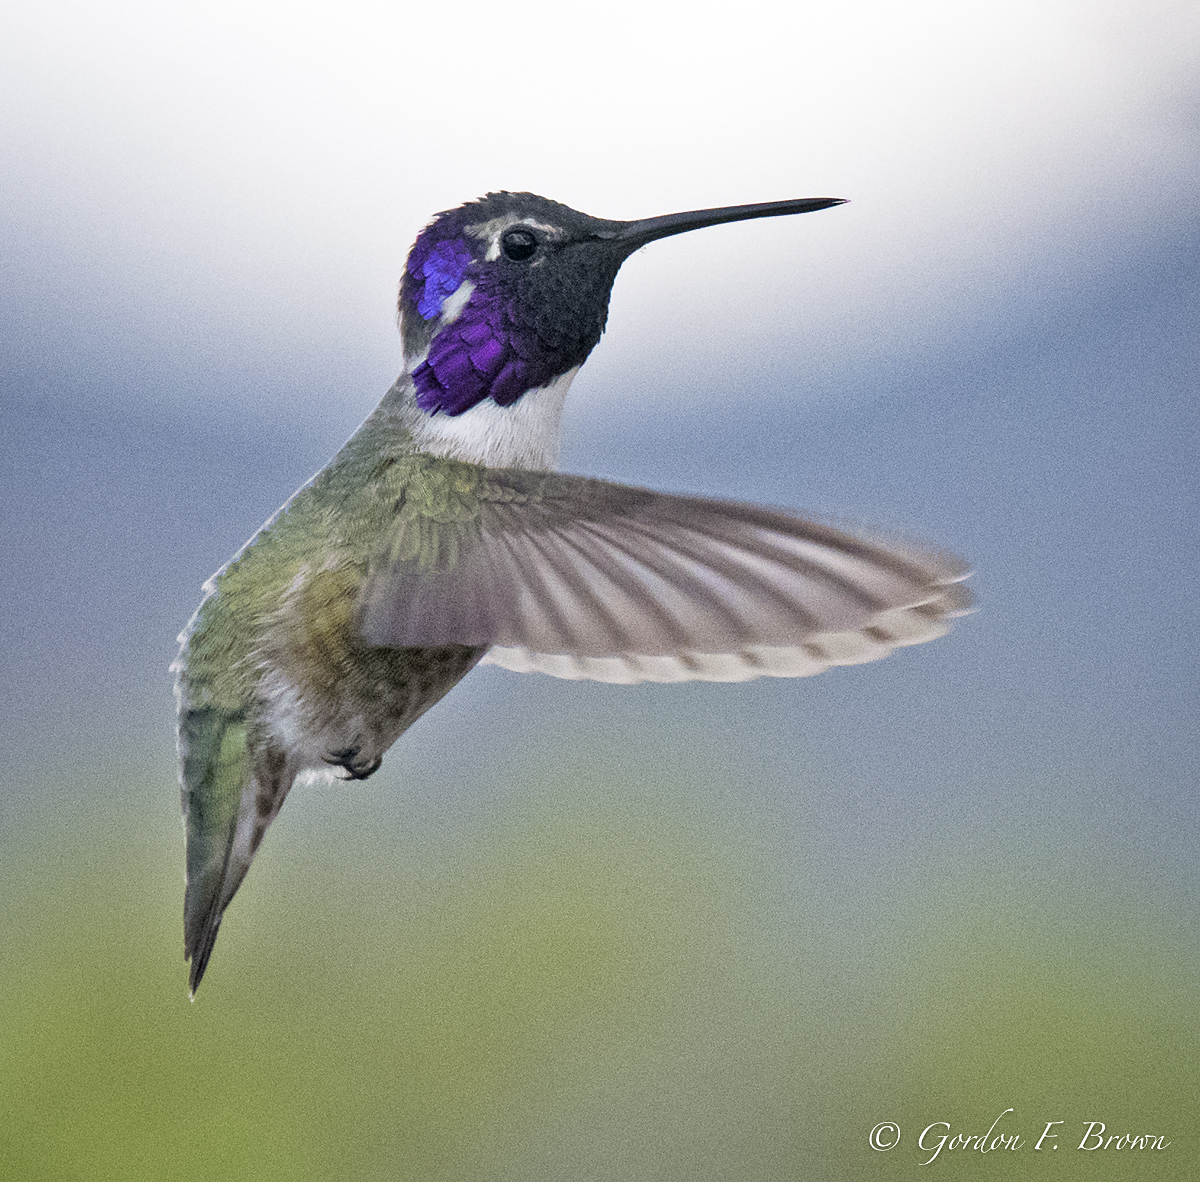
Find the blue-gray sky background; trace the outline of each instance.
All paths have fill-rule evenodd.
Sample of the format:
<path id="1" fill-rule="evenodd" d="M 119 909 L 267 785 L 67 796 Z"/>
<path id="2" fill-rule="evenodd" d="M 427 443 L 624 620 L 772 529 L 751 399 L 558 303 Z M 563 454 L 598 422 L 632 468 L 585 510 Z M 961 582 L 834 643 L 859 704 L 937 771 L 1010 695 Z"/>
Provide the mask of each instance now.
<path id="1" fill-rule="evenodd" d="M 919 1169 L 915 1134 L 936 1119 L 979 1133 L 1007 1106 L 1022 1133 L 1053 1119 L 1166 1133 L 1173 1147 L 1136 1166 L 1144 1177 L 1183 1177 L 1196 1167 L 1198 899 L 1197 469 L 1200 294 L 1200 15 L 1188 2 L 662 6 L 157 5 L 11 5 L 0 38 L 0 123 L 4 673 L 0 690 L 0 996 L 13 1019 L 0 1051 L 0 1155 L 29 1177 L 197 1175 L 495 1178 L 836 1177 Z M 168 663 L 205 578 L 344 441 L 399 369 L 393 295 L 408 244 L 431 213 L 495 188 L 529 189 L 610 218 L 813 194 L 850 197 L 837 211 L 711 229 L 655 244 L 629 261 L 617 280 L 607 333 L 570 395 L 564 467 L 641 483 L 794 506 L 932 538 L 971 558 L 982 609 L 937 644 L 807 681 L 626 689 L 478 671 L 404 738 L 368 785 L 294 793 L 229 915 L 198 1003 L 188 1007 L 179 957 L 182 868 Z M 876 1155 L 865 1135 L 886 1118 L 902 1124 L 902 1146 Z M 1105 1177 L 1113 1157 L 1075 1151 L 1061 1167 Z M 1029 1147 L 1011 1169 L 1045 1171 Z"/>

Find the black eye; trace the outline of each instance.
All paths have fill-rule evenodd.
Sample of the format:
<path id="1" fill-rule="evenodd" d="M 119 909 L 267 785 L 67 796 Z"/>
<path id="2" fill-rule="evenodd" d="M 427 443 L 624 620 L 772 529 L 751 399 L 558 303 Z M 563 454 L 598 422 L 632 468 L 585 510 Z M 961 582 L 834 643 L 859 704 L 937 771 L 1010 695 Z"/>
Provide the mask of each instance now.
<path id="1" fill-rule="evenodd" d="M 501 240 L 502 249 L 506 257 L 515 261 L 521 261 L 527 259 L 533 255 L 537 249 L 538 240 L 529 230 L 517 228 L 505 232 Z"/>

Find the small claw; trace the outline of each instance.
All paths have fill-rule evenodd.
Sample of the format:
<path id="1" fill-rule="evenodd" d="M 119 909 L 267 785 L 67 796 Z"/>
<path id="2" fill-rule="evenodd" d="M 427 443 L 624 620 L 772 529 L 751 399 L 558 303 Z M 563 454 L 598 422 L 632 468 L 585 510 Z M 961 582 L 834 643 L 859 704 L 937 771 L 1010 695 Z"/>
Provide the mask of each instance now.
<path id="1" fill-rule="evenodd" d="M 368 763 L 360 758 L 361 748 L 356 745 L 328 753 L 323 759 L 327 764 L 343 768 L 347 774 L 345 778 L 349 780 L 366 780 L 382 765 L 382 755 Z"/>

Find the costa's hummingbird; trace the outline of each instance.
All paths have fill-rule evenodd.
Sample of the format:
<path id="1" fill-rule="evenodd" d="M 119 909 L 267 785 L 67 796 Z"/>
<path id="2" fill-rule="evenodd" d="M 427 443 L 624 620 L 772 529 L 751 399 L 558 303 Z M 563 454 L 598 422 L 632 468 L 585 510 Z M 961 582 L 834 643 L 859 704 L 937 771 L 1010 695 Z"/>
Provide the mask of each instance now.
<path id="1" fill-rule="evenodd" d="M 612 284 L 624 259 L 651 240 L 718 223 L 820 210 L 842 202 L 822 197 L 704 210 L 629 222 L 597 219 L 534 194 L 499 192 L 435 216 L 409 252 L 398 298 L 404 370 L 377 408 L 326 468 L 305 484 L 207 584 L 176 661 L 182 796 L 186 833 L 185 951 L 193 996 L 209 961 L 222 916 L 298 775 L 321 770 L 360 780 L 372 774 L 397 738 L 482 660 L 517 671 L 622 683 L 808 676 L 833 665 L 864 662 L 940 635 L 969 602 L 962 562 L 936 550 L 854 536 L 783 511 L 652 491 L 557 473 L 561 412 L 569 384 L 603 333 Z"/>

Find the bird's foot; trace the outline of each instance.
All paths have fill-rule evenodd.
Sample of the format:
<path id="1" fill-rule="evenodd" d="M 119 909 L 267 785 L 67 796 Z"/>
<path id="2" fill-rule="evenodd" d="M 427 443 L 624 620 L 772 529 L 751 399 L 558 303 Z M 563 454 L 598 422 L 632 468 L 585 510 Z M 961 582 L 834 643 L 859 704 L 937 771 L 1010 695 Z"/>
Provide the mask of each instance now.
<path id="1" fill-rule="evenodd" d="M 345 778 L 351 780 L 365 780 L 375 772 L 382 765 L 382 757 L 378 756 L 371 760 L 362 755 L 360 747 L 356 745 L 331 752 L 323 758 L 326 763 L 343 768 L 347 774 Z"/>

